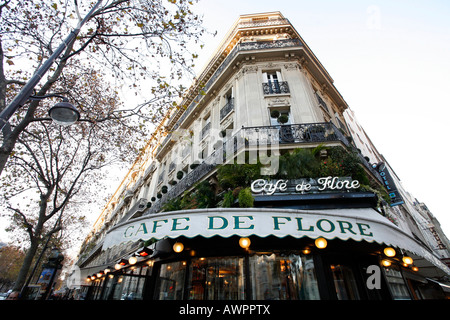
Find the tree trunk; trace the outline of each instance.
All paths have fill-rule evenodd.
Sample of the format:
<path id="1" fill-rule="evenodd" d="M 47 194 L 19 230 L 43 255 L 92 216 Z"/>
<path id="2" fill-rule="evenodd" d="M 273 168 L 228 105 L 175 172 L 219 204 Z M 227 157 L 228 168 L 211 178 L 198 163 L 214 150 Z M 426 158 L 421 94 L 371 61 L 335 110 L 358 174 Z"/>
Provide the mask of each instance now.
<path id="1" fill-rule="evenodd" d="M 49 188 L 46 194 L 41 195 L 40 207 L 39 212 L 39 217 L 34 231 L 30 228 L 28 232 L 30 239 L 31 244 L 27 252 L 22 266 L 13 289 L 13 291 L 21 291 L 27 280 L 28 274 L 34 258 L 38 249 L 41 237 L 44 230 L 44 224 L 48 219 L 45 214 L 47 209 L 47 202 L 54 188 Z"/>
<path id="2" fill-rule="evenodd" d="M 3 171 L 11 153 L 14 148 L 17 139 L 13 139 L 9 138 L 9 134 L 8 137 L 4 137 L 3 144 L 0 148 L 0 176 Z"/>
<path id="3" fill-rule="evenodd" d="M 14 285 L 13 291 L 15 291 L 20 292 L 25 283 L 27 279 L 28 274 L 39 245 L 39 241 L 38 238 L 34 238 L 27 252 L 23 263 L 18 276 Z"/>

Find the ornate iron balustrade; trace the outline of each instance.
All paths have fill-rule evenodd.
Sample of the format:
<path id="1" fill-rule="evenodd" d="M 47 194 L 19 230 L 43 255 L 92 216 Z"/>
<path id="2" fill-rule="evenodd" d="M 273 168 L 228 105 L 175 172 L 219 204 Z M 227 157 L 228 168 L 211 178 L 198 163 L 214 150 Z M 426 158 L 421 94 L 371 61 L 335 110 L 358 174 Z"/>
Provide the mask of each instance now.
<path id="1" fill-rule="evenodd" d="M 245 146 L 256 146 L 260 144 L 269 145 L 274 143 L 285 144 L 319 143 L 336 141 L 340 141 L 348 147 L 352 146 L 351 144 L 343 133 L 331 122 L 325 123 L 297 124 L 273 126 L 257 127 L 244 128 L 239 131 L 246 131 L 240 134 L 245 137 Z M 379 174 L 363 156 L 359 153 L 357 153 L 357 157 L 359 158 L 362 165 L 376 178 L 381 182 L 383 182 Z M 235 146 L 235 153 L 239 147 Z"/>
<path id="2" fill-rule="evenodd" d="M 290 24 L 289 20 L 285 18 L 277 18 L 275 19 L 267 19 L 254 21 L 244 22 L 238 23 L 237 28 L 260 27 L 258 26 L 273 26 L 286 24 Z"/>
<path id="3" fill-rule="evenodd" d="M 162 171 L 158 177 L 158 184 L 162 182 L 164 179 L 165 171 L 166 170 Z"/>
<path id="4" fill-rule="evenodd" d="M 206 160 L 190 172 L 183 178 L 165 194 L 162 194 L 162 197 L 154 202 L 151 208 L 150 208 L 143 214 L 146 215 L 156 213 L 161 211 L 163 205 L 169 200 L 175 198 L 179 196 L 185 191 L 191 187 L 202 178 L 207 174 L 213 170 L 216 166 L 214 159 L 217 156 L 213 154 Z"/>
<path id="5" fill-rule="evenodd" d="M 128 220 L 134 216 L 137 212 L 142 212 L 146 209 L 147 199 L 143 198 L 140 198 L 133 206 L 125 215 L 119 222 L 120 223 Z"/>
<path id="6" fill-rule="evenodd" d="M 250 145 L 255 145 L 260 143 L 269 144 L 276 142 L 280 144 L 293 143 L 308 143 L 315 142 L 340 141 L 349 146 L 350 144 L 344 135 L 330 122 L 326 123 L 296 124 L 272 126 L 257 127 L 243 128 L 244 135 Z"/>
<path id="7" fill-rule="evenodd" d="M 233 109 L 234 111 L 234 98 L 231 98 L 223 108 L 221 108 L 220 113 L 220 121 L 222 121 Z"/>
<path id="8" fill-rule="evenodd" d="M 202 128 L 201 133 L 201 134 L 202 140 L 210 130 L 211 128 L 211 122 L 209 122 Z"/>
<path id="9" fill-rule="evenodd" d="M 270 81 L 262 84 L 264 94 L 281 94 L 290 93 L 289 87 L 287 81 Z"/>
<path id="10" fill-rule="evenodd" d="M 333 123 L 330 122 L 326 123 L 296 124 L 287 125 L 251 127 L 243 128 L 231 137 L 224 139 L 222 147 L 218 149 L 208 157 L 194 169 L 190 172 L 175 185 L 170 188 L 167 193 L 162 195 L 161 199 L 156 200 L 148 210 L 144 213 L 145 215 L 160 212 L 164 204 L 169 200 L 179 196 L 210 172 L 215 169 L 218 164 L 225 163 L 230 156 L 226 157 L 226 152 L 230 152 L 234 156 L 249 146 L 281 144 L 323 143 L 322 142 L 340 141 L 347 146 L 351 146 L 349 142 L 339 129 Z M 362 157 L 361 158 L 366 167 L 373 170 Z M 232 145 L 227 147 L 230 143 Z M 162 178 L 163 172 L 160 177 Z"/>
<path id="11" fill-rule="evenodd" d="M 175 171 L 176 166 L 176 162 L 174 161 L 170 163 L 169 167 L 169 171 L 168 171 L 169 173 L 173 171 L 174 169 Z"/>

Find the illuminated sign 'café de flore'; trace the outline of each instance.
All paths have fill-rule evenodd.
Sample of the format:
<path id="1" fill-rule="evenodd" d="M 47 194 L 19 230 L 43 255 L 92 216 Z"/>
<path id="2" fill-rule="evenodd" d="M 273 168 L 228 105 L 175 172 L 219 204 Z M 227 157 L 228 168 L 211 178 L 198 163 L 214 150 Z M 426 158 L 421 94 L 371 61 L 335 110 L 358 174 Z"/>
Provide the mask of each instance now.
<path id="1" fill-rule="evenodd" d="M 86 299 L 99 300 L 149 299 L 153 300 L 281 300 L 352 299 L 356 300 L 443 299 L 449 294 L 448 240 L 431 212 L 404 190 L 398 178 L 384 157 L 380 155 L 333 84 L 333 80 L 289 21 L 278 12 L 240 16 L 197 80 L 204 86 L 192 85 L 179 104 L 188 107 L 174 109 L 164 119 L 105 207 L 82 246 L 77 263 L 81 271 L 81 281 L 76 288 Z"/>

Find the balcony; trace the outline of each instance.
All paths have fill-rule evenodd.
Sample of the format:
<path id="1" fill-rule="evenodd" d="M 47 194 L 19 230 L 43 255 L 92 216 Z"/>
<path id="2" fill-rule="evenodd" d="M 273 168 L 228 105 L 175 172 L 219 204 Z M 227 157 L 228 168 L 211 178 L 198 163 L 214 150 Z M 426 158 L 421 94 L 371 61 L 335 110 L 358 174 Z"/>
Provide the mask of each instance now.
<path id="1" fill-rule="evenodd" d="M 176 169 L 176 162 L 174 161 L 175 162 L 171 162 L 169 166 L 169 173 L 170 173 Z"/>
<path id="2" fill-rule="evenodd" d="M 270 81 L 268 82 L 262 83 L 263 91 L 265 95 L 276 94 L 286 94 L 290 93 L 289 87 L 287 81 Z"/>
<path id="3" fill-rule="evenodd" d="M 206 136 L 209 132 L 211 128 L 211 122 L 209 122 L 202 128 L 201 133 L 201 137 L 202 139 L 206 137 Z"/>
<path id="4" fill-rule="evenodd" d="M 230 112 L 234 110 L 234 98 L 231 98 L 227 103 L 220 111 L 220 121 L 222 121 Z"/>
<path id="5" fill-rule="evenodd" d="M 226 152 L 235 156 L 248 148 L 260 145 L 292 145 L 293 149 L 305 145 L 337 142 L 347 146 L 352 146 L 344 135 L 332 122 L 324 123 L 297 124 L 273 126 L 247 127 L 240 130 L 233 136 L 223 141 L 222 150 L 219 148 L 191 171 L 165 194 L 159 199 L 144 213 L 145 215 L 159 212 L 164 204 L 169 200 L 177 197 L 190 188 L 196 183 L 213 172 L 217 165 L 225 163 L 226 159 Z M 367 171 L 371 172 L 374 177 L 381 181 L 379 175 L 363 157 L 359 154 L 357 155 Z"/>
<path id="6" fill-rule="evenodd" d="M 121 220 L 119 223 L 122 222 L 127 221 L 130 219 L 135 218 L 141 216 L 146 207 L 148 201 L 144 198 L 140 198 L 127 213 Z"/>
<path id="7" fill-rule="evenodd" d="M 241 133 L 245 138 L 248 145 L 256 145 L 262 143 L 267 144 L 280 143 L 278 144 L 296 143 L 320 143 L 334 141 L 340 141 L 348 147 L 350 144 L 344 135 L 330 122 L 327 123 L 295 124 L 285 125 L 269 126 L 251 127 L 243 128 Z"/>
<path id="8" fill-rule="evenodd" d="M 164 179 L 165 174 L 165 170 L 163 170 L 159 175 L 158 177 L 158 181 L 157 179 L 158 184 L 162 183 Z"/>

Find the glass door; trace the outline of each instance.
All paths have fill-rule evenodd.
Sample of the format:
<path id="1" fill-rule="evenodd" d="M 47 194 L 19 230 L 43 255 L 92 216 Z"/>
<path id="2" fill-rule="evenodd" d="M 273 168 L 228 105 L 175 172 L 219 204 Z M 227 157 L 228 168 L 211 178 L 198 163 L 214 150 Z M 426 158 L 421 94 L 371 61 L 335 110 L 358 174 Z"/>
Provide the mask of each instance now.
<path id="1" fill-rule="evenodd" d="M 367 277 L 366 273 L 367 265 L 377 263 L 370 261 L 366 261 L 366 257 L 362 256 L 350 256 L 346 255 L 330 254 L 330 255 L 323 257 L 325 276 L 323 280 L 325 280 L 329 298 L 340 300 L 354 300 L 379 299 L 366 291 L 366 283 Z"/>
<path id="2" fill-rule="evenodd" d="M 336 294 L 338 300 L 360 300 L 360 296 L 358 290 L 356 279 L 351 267 L 341 264 L 330 264 L 330 268 L 332 276 L 333 282 Z"/>

